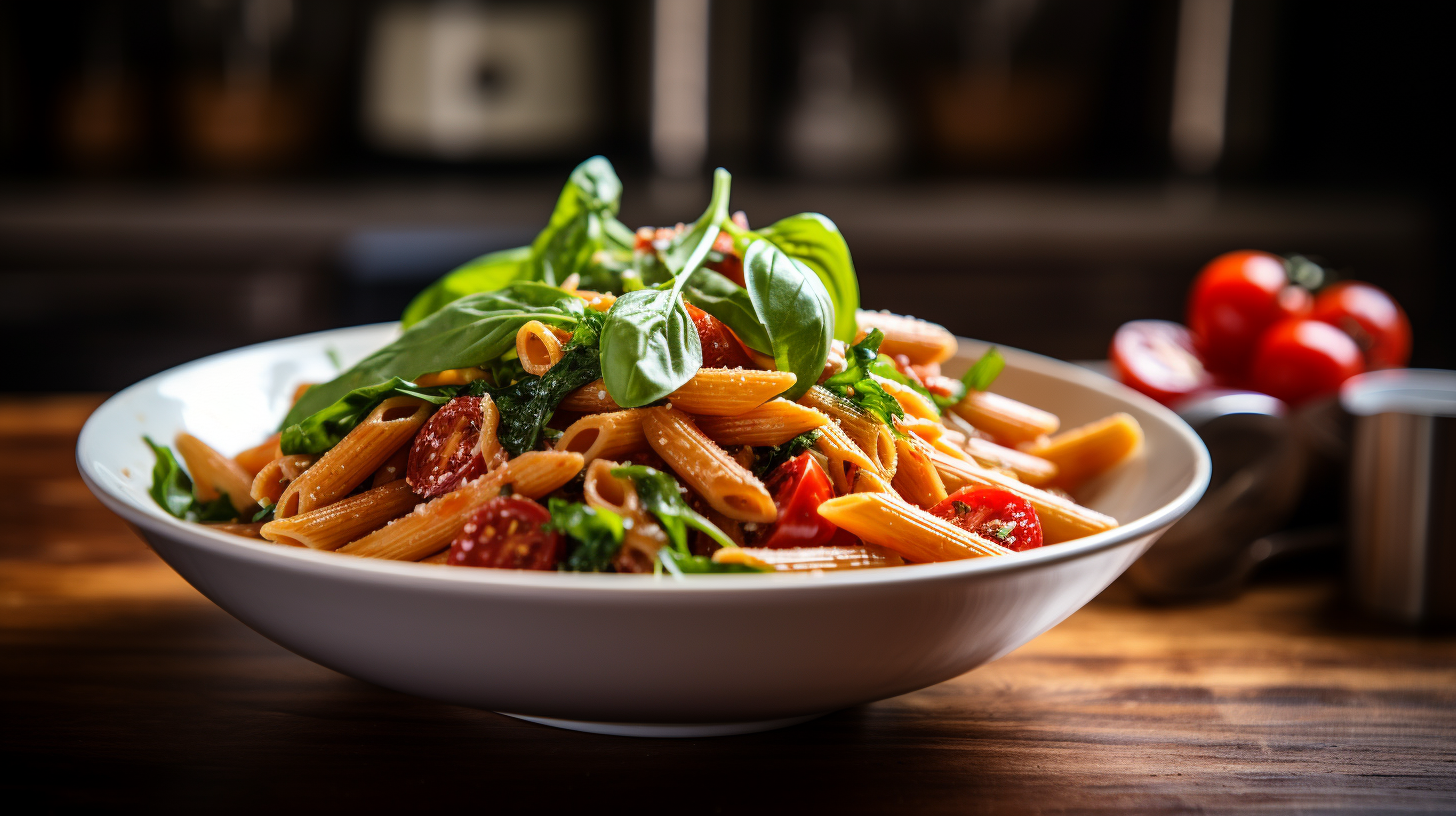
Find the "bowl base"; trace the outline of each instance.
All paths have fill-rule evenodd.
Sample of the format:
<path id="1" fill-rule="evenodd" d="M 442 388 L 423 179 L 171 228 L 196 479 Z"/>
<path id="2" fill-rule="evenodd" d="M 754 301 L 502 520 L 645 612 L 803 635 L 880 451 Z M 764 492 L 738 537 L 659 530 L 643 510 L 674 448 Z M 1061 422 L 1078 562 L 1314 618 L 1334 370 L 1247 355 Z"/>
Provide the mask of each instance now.
<path id="1" fill-rule="evenodd" d="M 739 735 L 774 730 L 799 724 L 822 716 L 828 712 L 778 719 L 747 722 L 668 724 L 582 721 L 530 716 L 505 712 L 498 712 L 510 717 L 556 728 L 607 735 L 649 738 L 694 738 Z"/>

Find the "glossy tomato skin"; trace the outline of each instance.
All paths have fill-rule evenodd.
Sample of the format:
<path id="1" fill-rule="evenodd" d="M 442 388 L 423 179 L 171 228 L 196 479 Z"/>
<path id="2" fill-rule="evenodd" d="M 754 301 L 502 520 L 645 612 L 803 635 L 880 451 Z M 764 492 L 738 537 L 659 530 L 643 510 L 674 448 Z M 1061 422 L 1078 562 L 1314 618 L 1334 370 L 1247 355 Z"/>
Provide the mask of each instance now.
<path id="1" fill-rule="evenodd" d="M 1335 392 L 1344 380 L 1364 370 L 1363 357 L 1355 341 L 1342 331 L 1322 321 L 1304 318 L 1290 318 L 1271 327 L 1260 340 L 1253 363 L 1252 384 L 1256 388 L 1296 407 L 1314 398 Z"/>
<path id="2" fill-rule="evenodd" d="M 1246 250 L 1222 254 L 1203 268 L 1192 287 L 1188 305 L 1187 325 L 1192 335 L 1195 348 L 1207 370 L 1229 382 L 1237 383 L 1246 375 L 1251 357 L 1264 330 L 1283 318 L 1301 315 L 1309 310 L 1309 295 L 1303 290 L 1289 285 L 1283 260 L 1270 253 Z"/>
<path id="3" fill-rule="evenodd" d="M 701 343 L 704 367 L 727 368 L 754 368 L 753 363 L 735 336 L 721 321 L 691 304 L 685 304 L 688 312 L 698 333 Z"/>
<path id="4" fill-rule="evenodd" d="M 1411 347 L 1411 329 L 1407 316 L 1397 302 L 1384 290 L 1363 282 L 1348 281 L 1330 285 L 1315 298 L 1311 317 L 1338 327 L 1351 336 L 1364 353 L 1367 369 L 1403 367 L 1408 363 Z"/>
<path id="5" fill-rule="evenodd" d="M 482 398 L 468 397 L 455 397 L 438 410 L 417 434 L 411 446 L 407 461 L 407 482 L 416 493 L 427 499 L 449 492 L 457 486 L 487 472 L 480 450 L 482 415 Z"/>
<path id="6" fill-rule="evenodd" d="M 1166 405 L 1213 386 L 1213 378 L 1204 367 L 1195 351 L 1190 333 L 1184 326 L 1168 321 L 1154 320 L 1136 320 L 1124 324 L 1114 334 L 1109 351 L 1109 358 L 1121 382 Z"/>
<path id="7" fill-rule="evenodd" d="M 930 513 L 1008 549 L 1018 552 L 1040 547 L 1043 543 L 1043 535 L 1038 516 L 1028 501 L 1010 492 L 995 488 L 980 488 L 968 487 L 957 491 L 930 509 Z"/>
<path id="8" fill-rule="evenodd" d="M 802 453 L 781 465 L 771 473 L 765 484 L 779 511 L 775 523 L 752 544 L 757 547 L 775 548 L 815 547 L 857 543 L 857 539 L 850 541 L 848 535 L 818 514 L 818 506 L 834 496 L 828 476 L 809 453 Z"/>
<path id="9" fill-rule="evenodd" d="M 547 509 L 529 498 L 513 496 L 500 496 L 487 501 L 469 517 L 461 533 L 451 544 L 447 564 L 462 566 L 511 569 L 553 570 L 563 554 L 563 542 L 560 533 L 544 528 L 551 518 Z"/>

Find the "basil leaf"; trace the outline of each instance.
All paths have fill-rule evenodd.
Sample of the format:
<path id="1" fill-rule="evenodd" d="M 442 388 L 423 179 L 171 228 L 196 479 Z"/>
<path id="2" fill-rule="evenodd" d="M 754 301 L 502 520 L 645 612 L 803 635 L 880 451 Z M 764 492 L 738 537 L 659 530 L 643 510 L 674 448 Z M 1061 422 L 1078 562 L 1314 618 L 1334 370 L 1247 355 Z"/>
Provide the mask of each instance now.
<path id="1" fill-rule="evenodd" d="M 764 446 L 754 448 L 755 460 L 752 471 L 756 477 L 763 478 L 784 463 L 808 450 L 814 446 L 821 434 L 818 430 L 812 430 L 797 436 L 778 446 Z"/>
<path id="2" fill-rule="evenodd" d="M 525 278 L 529 273 L 532 248 L 527 246 L 490 253 L 470 261 L 446 275 L 424 290 L 409 303 L 401 318 L 401 327 L 408 328 L 454 301 L 469 294 L 499 290 L 514 281 Z"/>
<path id="3" fill-rule="evenodd" d="M 777 246 L 792 258 L 804 264 L 818 276 L 828 293 L 834 308 L 834 337 L 848 343 L 853 342 L 858 330 L 855 314 L 860 302 L 857 278 L 847 243 L 835 224 L 829 218 L 817 213 L 801 213 L 784 219 L 754 232 Z"/>
<path id="4" fill-rule="evenodd" d="M 309 389 L 291 409 L 281 425 L 286 429 L 336 402 L 355 389 L 377 385 L 395 376 L 409 382 L 426 373 L 480 365 L 495 359 L 514 347 L 515 334 L 522 325 L 532 320 L 573 329 L 584 312 L 583 301 L 559 289 L 539 283 L 519 281 L 498 292 L 481 293 L 457 299 L 404 332 L 398 339 L 368 357 L 334 380 Z"/>
<path id="5" fill-rule="evenodd" d="M 968 390 L 986 391 L 1004 368 L 1006 362 L 995 346 L 989 348 L 971 367 L 962 377 L 961 381 Z"/>
<path id="6" fill-rule="evenodd" d="M 668 570 L 676 575 L 697 574 L 715 574 L 758 573 L 770 571 L 745 564 L 732 564 L 716 563 L 708 556 L 684 555 L 669 548 L 663 548 L 659 553 L 659 559 Z"/>
<path id="7" fill-rule="evenodd" d="M 630 478 L 644 507 L 656 517 L 667 536 L 670 546 L 683 556 L 690 556 L 686 531 L 690 528 L 703 532 L 723 547 L 738 546 L 709 520 L 690 508 L 683 498 L 677 481 L 670 475 L 642 465 L 631 465 L 612 469 L 611 475 L 621 478 Z"/>
<path id="8" fill-rule="evenodd" d="M 771 242 L 760 240 L 750 244 L 743 259 L 746 287 L 757 315 L 768 334 L 777 369 L 795 373 L 797 380 L 782 396 L 795 400 L 816 383 L 824 369 L 833 337 L 834 307 L 821 281 L 804 265 L 792 259 Z"/>
<path id="9" fill-rule="evenodd" d="M 661 260 L 673 276 L 680 276 L 685 272 L 691 273 L 702 264 L 712 247 L 720 231 L 720 223 L 728 219 L 728 206 L 731 183 L 731 173 L 720 167 L 715 171 L 713 188 L 707 209 L 693 225 L 675 237 L 661 253 Z"/>
<path id="10" fill-rule="evenodd" d="M 944 409 L 956 403 L 964 394 L 964 386 L 959 381 L 947 380 L 948 383 L 953 383 L 952 394 L 948 396 L 932 392 L 917 380 L 904 374 L 890 357 L 881 353 L 869 369 L 872 374 L 895 381 L 912 389 L 922 396 L 938 413 L 943 413 Z"/>
<path id="11" fill-rule="evenodd" d="M 624 536 L 624 525 L 621 517 L 612 511 L 552 497 L 547 501 L 551 516 L 550 526 L 573 540 L 574 544 L 561 568 L 570 571 L 604 571 L 610 567 L 621 546 Z"/>
<path id="12" fill-rule="evenodd" d="M 200 498 L 195 500 L 187 520 L 201 522 L 229 522 L 237 519 L 238 515 L 227 493 L 220 493 L 218 497 L 205 503 Z"/>
<path id="13" fill-rule="evenodd" d="M 467 386 L 465 393 L 474 396 L 490 393 L 500 413 L 497 436 L 503 447 L 514 456 L 536 448 L 545 427 L 549 423 L 561 401 L 571 392 L 601 377 L 601 368 L 596 347 L 577 343 L 574 338 L 559 361 L 540 377 L 528 375 L 508 387 L 494 387 L 479 379 Z"/>
<path id="14" fill-rule="evenodd" d="M 758 317 L 748 291 L 724 276 L 710 269 L 701 268 L 694 273 L 690 283 L 683 288 L 683 296 L 688 302 L 721 321 L 731 329 L 744 344 L 761 353 L 771 353 L 772 347 L 768 334 Z"/>
<path id="15" fill-rule="evenodd" d="M 458 392 L 458 388 L 447 386 L 421 388 L 398 377 L 394 377 L 384 382 L 352 390 L 335 402 L 295 423 L 284 428 L 279 439 L 280 448 L 285 455 L 321 453 L 334 447 L 384 400 L 397 396 L 409 396 L 423 399 L 436 405 L 442 405 Z"/>
<path id="16" fill-rule="evenodd" d="M 197 496 L 195 485 L 167 446 L 158 445 L 149 437 L 143 435 L 143 440 L 152 450 L 156 459 L 153 471 L 153 482 L 148 494 L 170 515 L 183 520 L 197 522 L 220 522 L 231 521 L 237 518 L 237 513 L 227 494 L 223 493 L 213 500 L 204 502 Z"/>
<path id="17" fill-rule="evenodd" d="M 823 382 L 825 388 L 849 399 L 861 408 L 875 416 L 895 433 L 899 433 L 894 423 L 894 417 L 904 417 L 903 407 L 870 376 L 873 367 L 878 359 L 878 349 L 884 338 L 883 331 L 873 328 L 862 340 L 846 349 L 846 368 Z"/>

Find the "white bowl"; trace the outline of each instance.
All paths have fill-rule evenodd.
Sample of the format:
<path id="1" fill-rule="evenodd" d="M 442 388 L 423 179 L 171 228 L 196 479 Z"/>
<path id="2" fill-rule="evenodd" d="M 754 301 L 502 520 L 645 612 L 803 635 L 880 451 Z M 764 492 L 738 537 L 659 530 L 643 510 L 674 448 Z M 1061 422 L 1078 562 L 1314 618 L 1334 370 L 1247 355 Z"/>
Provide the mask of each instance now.
<path id="1" fill-rule="evenodd" d="M 157 507 L 147 493 L 153 461 L 142 434 L 164 443 L 185 429 L 229 454 L 255 444 L 274 430 L 297 383 L 332 378 L 331 352 L 350 363 L 387 342 L 396 330 L 392 323 L 325 332 L 261 344 L 202 359 L 153 376 L 114 395 L 88 419 L 76 452 L 82 477 L 102 502 L 133 525 L 163 559 L 203 594 L 258 632 L 310 660 L 352 676 L 400 691 L 580 730 L 629 735 L 704 736 L 766 730 L 943 682 L 1010 652 L 1069 616 L 1108 585 L 1199 499 L 1209 480 L 1207 451 L 1190 428 L 1164 407 L 1098 374 L 1033 354 L 1009 349 L 997 391 L 1058 413 L 1067 427 L 1123 410 L 1137 418 L 1146 433 L 1145 453 L 1103 478 L 1080 498 L 1123 522 L 1119 528 L 1083 539 L 996 558 L 835 573 L 665 577 L 469 569 L 373 560 L 254 542 L 176 520 Z M 984 343 L 965 341 L 952 373 L 986 348 Z"/>

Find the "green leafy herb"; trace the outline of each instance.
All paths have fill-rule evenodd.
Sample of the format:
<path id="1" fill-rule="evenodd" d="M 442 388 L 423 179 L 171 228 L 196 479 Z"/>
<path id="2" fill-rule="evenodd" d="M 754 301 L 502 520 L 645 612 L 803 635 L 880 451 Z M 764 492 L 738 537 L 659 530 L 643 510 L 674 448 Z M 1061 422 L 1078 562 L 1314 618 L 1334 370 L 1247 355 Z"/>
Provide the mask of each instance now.
<path id="1" fill-rule="evenodd" d="M 458 299 L 406 330 L 397 340 L 375 352 L 332 381 L 310 388 L 290 411 L 280 427 L 293 425 L 337 402 L 354 389 L 378 385 L 396 377 L 409 382 L 426 373 L 480 365 L 498 358 L 513 347 L 518 329 L 531 319 L 572 330 L 585 312 L 583 301 L 553 286 L 530 282 L 517 282 L 497 292 L 474 294 Z"/>
<path id="2" fill-rule="evenodd" d="M 1006 521 L 999 526 L 989 531 L 992 537 L 1000 541 L 1005 541 L 1015 532 L 1015 524 Z"/>
<path id="3" fill-rule="evenodd" d="M 745 283 L 757 316 L 768 334 L 777 369 L 797 375 L 796 383 L 782 395 L 795 400 L 813 386 L 823 372 L 833 338 L 834 306 L 822 282 L 804 265 L 792 259 L 770 241 L 758 240 L 748 246 L 744 260 Z"/>
<path id="4" fill-rule="evenodd" d="M 853 264 L 846 241 L 834 223 L 819 213 L 801 213 L 781 220 L 753 233 L 770 241 L 790 257 L 802 263 L 816 274 L 823 284 L 833 304 L 834 320 L 834 337 L 847 343 L 852 342 L 857 334 L 856 312 L 859 307 L 859 289 Z"/>
<path id="5" fill-rule="evenodd" d="M 273 520 L 274 511 L 276 508 L 275 504 L 267 503 L 262 506 L 258 512 L 254 514 L 250 521 L 252 523 L 266 522 Z"/>
<path id="6" fill-rule="evenodd" d="M 862 409 L 872 414 L 891 429 L 896 430 L 893 418 L 905 416 L 903 410 L 897 401 L 882 388 L 870 375 L 878 357 L 878 349 L 885 336 L 880 329 L 872 329 L 863 339 L 846 350 L 846 368 L 823 382 L 824 387 L 851 400 Z"/>
<path id="7" fill-rule="evenodd" d="M 923 397 L 939 412 L 960 401 L 965 392 L 964 383 L 946 378 L 945 382 L 950 385 L 950 395 L 930 391 L 919 381 L 902 373 L 891 358 L 883 354 L 879 354 L 877 360 L 870 366 L 870 372 L 878 376 L 895 381 L 913 389 Z"/>
<path id="8" fill-rule="evenodd" d="M 745 564 L 715 563 L 709 556 L 685 555 L 670 548 L 663 548 L 659 553 L 659 561 L 674 575 L 701 574 L 758 573 L 768 571 L 760 568 Z"/>
<path id="9" fill-rule="evenodd" d="M 818 430 L 812 430 L 797 436 L 778 446 L 763 446 L 754 448 L 755 460 L 752 470 L 755 476 L 762 478 L 786 462 L 810 449 L 814 446 L 821 434 Z"/>
<path id="10" fill-rule="evenodd" d="M 524 279 L 529 272 L 532 247 L 519 247 L 490 253 L 470 261 L 446 275 L 415 297 L 406 308 L 401 319 L 401 326 L 408 328 L 454 301 L 467 295 L 498 290 L 517 280 Z"/>
<path id="11" fill-rule="evenodd" d="M 687 382 L 703 364 L 700 340 L 679 294 L 706 255 L 719 231 L 718 223 L 726 218 L 731 176 L 720 168 L 715 174 L 713 193 L 707 209 L 694 225 L 679 235 L 662 253 L 662 260 L 675 277 L 669 289 L 641 289 L 619 296 L 608 313 L 600 338 L 603 376 L 608 393 L 622 407 L 638 407 L 661 399 Z"/>
<path id="12" fill-rule="evenodd" d="M 324 350 L 326 356 L 334 367 L 336 371 L 342 371 L 344 367 L 338 351 L 334 347 L 329 347 Z"/>
<path id="13" fill-rule="evenodd" d="M 228 496 L 224 493 L 209 501 L 204 501 L 197 496 L 194 484 L 168 447 L 156 443 L 149 437 L 143 435 L 143 439 L 152 450 L 156 458 L 150 495 L 167 512 L 177 518 L 192 522 L 231 521 L 238 517 Z"/>
<path id="14" fill-rule="evenodd" d="M 552 517 L 549 526 L 572 539 L 572 546 L 562 568 L 569 571 L 603 571 L 608 568 L 620 549 L 624 536 L 623 518 L 611 511 L 557 498 L 550 498 L 547 505 Z"/>
<path id="15" fill-rule="evenodd" d="M 655 516 L 668 538 L 670 546 L 683 556 L 689 556 L 687 533 L 689 528 L 703 532 L 723 547 L 733 547 L 737 545 L 713 523 L 692 509 L 683 498 L 676 480 L 670 475 L 642 465 L 631 465 L 612 469 L 612 475 L 621 478 L 630 478 L 644 507 Z"/>
<path id="16" fill-rule="evenodd" d="M 572 391 L 601 377 L 601 369 L 597 350 L 590 345 L 569 343 L 562 358 L 540 377 L 527 375 L 508 387 L 495 387 L 479 379 L 466 387 L 464 394 L 475 396 L 490 394 L 500 413 L 497 436 L 503 447 L 514 456 L 536 448 L 542 435 L 560 403 Z"/>
<path id="17" fill-rule="evenodd" d="M 1005 360 L 994 345 L 988 349 L 971 367 L 962 377 L 961 381 L 968 390 L 981 391 L 987 390 L 1005 366 Z"/>
<path id="18" fill-rule="evenodd" d="M 683 296 L 688 302 L 723 322 L 749 347 L 765 354 L 772 353 L 772 345 L 768 333 L 758 315 L 748 291 L 724 276 L 710 269 L 701 268 L 694 273 L 690 283 L 683 288 Z"/>
<path id="19" fill-rule="evenodd" d="M 457 387 L 445 386 L 421 388 L 398 377 L 394 377 L 384 382 L 355 389 L 328 406 L 283 429 L 279 442 L 281 451 L 286 455 L 297 454 L 322 453 L 334 447 L 384 400 L 397 396 L 408 396 L 422 399 L 441 406 L 459 391 Z"/>

